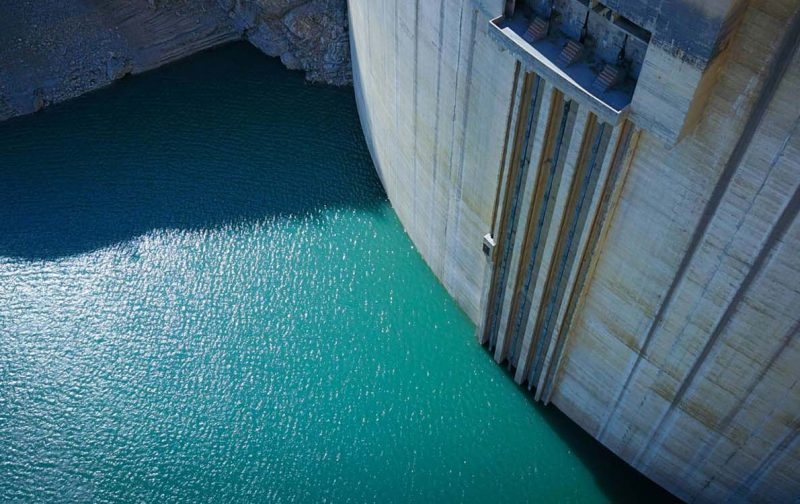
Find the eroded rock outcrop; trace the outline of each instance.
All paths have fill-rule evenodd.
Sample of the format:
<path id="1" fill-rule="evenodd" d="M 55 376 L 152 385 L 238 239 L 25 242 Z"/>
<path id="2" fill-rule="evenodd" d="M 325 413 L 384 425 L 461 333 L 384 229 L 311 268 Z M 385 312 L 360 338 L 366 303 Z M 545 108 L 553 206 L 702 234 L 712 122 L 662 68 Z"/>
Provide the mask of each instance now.
<path id="1" fill-rule="evenodd" d="M 124 75 L 146 71 L 200 50 L 237 39 L 239 35 L 232 22 L 221 11 L 214 0 L 115 0 L 111 2 L 88 0 L 24 0 L 19 2 L 7 2 L 0 17 L 0 102 L 5 102 L 7 107 L 0 107 L 1 118 L 29 113 L 106 85 Z"/>
<path id="2" fill-rule="evenodd" d="M 126 75 L 146 71 L 216 45 L 245 38 L 269 55 L 278 56 L 290 68 L 306 71 L 310 80 L 343 85 L 351 82 L 347 27 L 346 0 L 21 0 L 5 3 L 0 21 L 0 120 L 29 113 L 104 86 Z"/>
<path id="3" fill-rule="evenodd" d="M 288 68 L 306 71 L 308 80 L 344 85 L 352 83 L 347 22 L 346 0 L 219 0 L 245 38 L 269 55 L 279 57 Z"/>

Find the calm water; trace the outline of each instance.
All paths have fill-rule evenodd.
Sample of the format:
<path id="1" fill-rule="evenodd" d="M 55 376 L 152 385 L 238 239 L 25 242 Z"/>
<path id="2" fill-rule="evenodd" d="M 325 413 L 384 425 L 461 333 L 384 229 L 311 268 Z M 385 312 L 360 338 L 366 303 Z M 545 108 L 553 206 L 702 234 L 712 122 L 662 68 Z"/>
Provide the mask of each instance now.
<path id="1" fill-rule="evenodd" d="M 555 411 L 534 404 L 473 340 L 474 327 L 437 282 L 404 233 L 382 191 L 363 141 L 351 90 L 312 85 L 246 45 L 232 45 L 136 78 L 40 114 L 0 124 L 0 501 L 381 501 L 596 501 L 664 498 L 663 494 Z"/>

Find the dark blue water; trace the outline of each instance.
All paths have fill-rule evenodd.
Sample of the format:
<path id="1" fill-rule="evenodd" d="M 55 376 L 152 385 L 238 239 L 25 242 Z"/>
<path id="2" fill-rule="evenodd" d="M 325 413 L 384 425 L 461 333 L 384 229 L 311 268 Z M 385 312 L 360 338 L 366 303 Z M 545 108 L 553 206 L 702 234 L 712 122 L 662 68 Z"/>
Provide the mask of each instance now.
<path id="1" fill-rule="evenodd" d="M 0 501 L 73 502 L 273 502 L 581 501 L 664 499 L 664 495 L 553 409 L 535 405 L 473 340 L 474 328 L 434 278 L 405 235 L 383 193 L 363 141 L 351 90 L 311 85 L 247 45 L 237 44 L 206 53 L 38 114 L 0 124 Z"/>

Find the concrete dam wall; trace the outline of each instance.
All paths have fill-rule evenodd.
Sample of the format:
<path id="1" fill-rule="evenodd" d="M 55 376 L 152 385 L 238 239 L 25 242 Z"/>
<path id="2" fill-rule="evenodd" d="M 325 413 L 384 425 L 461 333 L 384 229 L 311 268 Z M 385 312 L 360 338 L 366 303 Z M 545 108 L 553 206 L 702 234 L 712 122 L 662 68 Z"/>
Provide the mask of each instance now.
<path id="1" fill-rule="evenodd" d="M 749 499 L 766 502 L 792 502 L 800 496 L 800 106 L 799 6 L 796 0 L 637 1 L 348 0 L 354 80 L 363 126 L 375 164 L 396 212 L 430 267 L 478 326 L 478 340 L 542 401 L 551 402 L 629 463 L 683 499 L 709 501 Z"/>

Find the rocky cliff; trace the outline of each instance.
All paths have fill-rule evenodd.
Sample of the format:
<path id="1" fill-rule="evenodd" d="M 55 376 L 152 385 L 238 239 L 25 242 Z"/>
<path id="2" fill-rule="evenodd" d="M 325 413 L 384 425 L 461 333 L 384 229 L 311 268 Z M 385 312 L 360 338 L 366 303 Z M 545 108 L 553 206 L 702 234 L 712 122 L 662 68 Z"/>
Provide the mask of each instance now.
<path id="1" fill-rule="evenodd" d="M 351 78 L 345 0 L 22 0 L 15 2 L 5 2 L 0 20 L 0 120 L 29 113 L 104 86 L 125 75 L 143 72 L 222 43 L 245 38 L 272 56 L 278 56 L 289 68 L 307 71 L 308 79 L 340 85 L 349 83 Z"/>
<path id="2" fill-rule="evenodd" d="M 288 68 L 306 71 L 309 80 L 341 85 L 350 84 L 352 80 L 350 64 L 346 0 L 220 0 L 220 4 L 225 8 L 237 29 L 248 40 L 270 56 L 278 56 Z"/>

